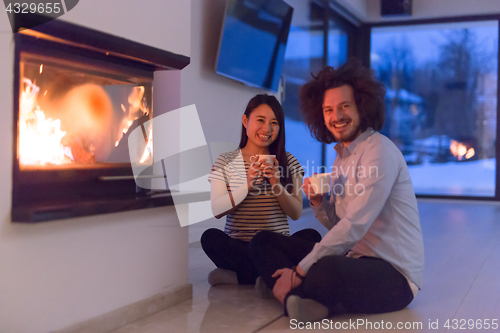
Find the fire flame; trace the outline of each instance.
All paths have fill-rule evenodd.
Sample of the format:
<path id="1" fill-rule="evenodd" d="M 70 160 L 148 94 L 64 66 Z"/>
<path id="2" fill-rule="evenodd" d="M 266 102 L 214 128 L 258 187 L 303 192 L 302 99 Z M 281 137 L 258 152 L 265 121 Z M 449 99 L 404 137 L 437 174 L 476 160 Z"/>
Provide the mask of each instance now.
<path id="1" fill-rule="evenodd" d="M 148 137 L 145 149 L 143 155 L 140 160 L 139 163 L 144 163 L 149 157 L 152 162 L 153 144 L 152 146 L 153 141 L 152 132 L 152 127 L 151 125 L 148 132 Z"/>
<path id="2" fill-rule="evenodd" d="M 61 119 L 54 120 L 46 117 L 44 112 L 37 103 L 37 99 L 40 89 L 36 84 L 27 78 L 22 79 L 23 87 L 20 100 L 19 133 L 19 160 L 22 165 L 40 165 L 53 164 L 57 165 L 75 162 L 69 143 L 67 147 L 60 142 L 66 136 L 66 132 L 61 130 Z M 122 109 L 125 115 L 118 132 L 119 137 L 114 146 L 118 146 L 123 135 L 127 133 L 133 122 L 141 116 L 149 114 L 149 108 L 144 97 L 145 88 L 141 86 L 134 87 L 128 98 L 129 105 L 128 109 L 122 104 Z M 152 128 L 150 127 L 145 150 L 139 163 L 145 163 L 152 160 Z M 95 148 L 91 143 L 88 153 L 94 155 Z M 40 74 L 43 70 L 43 64 L 40 67 Z M 62 142 L 66 144 L 66 138 Z M 78 160 L 77 151 L 75 156 Z M 46 90 L 43 95 L 47 94 Z"/>
<path id="3" fill-rule="evenodd" d="M 463 156 L 465 159 L 469 159 L 473 157 L 475 155 L 475 151 L 474 148 L 471 148 L 467 149 L 467 147 L 463 144 L 454 140 L 451 140 L 450 150 L 453 155 L 457 157 L 458 160 L 462 160 Z"/>
<path id="4" fill-rule="evenodd" d="M 61 123 L 59 119 L 53 121 L 50 117 L 47 120 L 44 113 L 35 102 L 40 88 L 28 79 L 24 78 L 23 83 L 27 86 L 21 95 L 20 107 L 19 136 L 19 156 L 21 164 L 28 165 L 45 165 L 46 163 L 59 164 L 70 163 L 72 158 L 71 150 L 61 145 L 61 139 L 67 134 L 60 129 Z"/>
<path id="5" fill-rule="evenodd" d="M 134 87 L 128 98 L 129 105 L 128 109 L 121 103 L 121 108 L 125 116 L 124 117 L 121 123 L 120 128 L 115 146 L 117 146 L 122 138 L 128 131 L 131 126 L 135 120 L 144 115 L 149 115 L 149 108 L 144 97 L 145 88 L 142 86 Z"/>

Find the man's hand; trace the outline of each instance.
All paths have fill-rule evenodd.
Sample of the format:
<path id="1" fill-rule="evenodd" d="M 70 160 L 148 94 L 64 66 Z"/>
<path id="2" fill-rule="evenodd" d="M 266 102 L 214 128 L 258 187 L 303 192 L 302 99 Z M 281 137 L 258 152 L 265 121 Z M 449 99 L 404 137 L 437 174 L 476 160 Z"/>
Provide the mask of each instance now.
<path id="1" fill-rule="evenodd" d="M 273 294 L 283 305 L 285 300 L 286 295 L 290 292 L 290 290 L 296 287 L 302 283 L 302 280 L 294 274 L 292 269 L 286 268 L 279 269 L 271 276 L 274 278 L 278 278 L 273 289 Z"/>
<path id="2" fill-rule="evenodd" d="M 310 182 L 309 177 L 304 180 L 303 189 L 304 192 L 309 199 L 312 205 L 314 206 L 318 206 L 321 204 L 323 195 L 321 194 L 317 194 L 315 193 L 319 190 L 316 186 L 312 186 Z"/>

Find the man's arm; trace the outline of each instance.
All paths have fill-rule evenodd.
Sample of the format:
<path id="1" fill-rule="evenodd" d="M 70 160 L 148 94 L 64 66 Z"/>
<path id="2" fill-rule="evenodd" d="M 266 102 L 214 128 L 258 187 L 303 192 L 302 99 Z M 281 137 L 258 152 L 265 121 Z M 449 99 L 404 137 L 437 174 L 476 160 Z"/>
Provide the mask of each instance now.
<path id="1" fill-rule="evenodd" d="M 329 231 L 339 220 L 335 213 L 335 208 L 334 204 L 329 202 L 326 195 L 316 194 L 314 192 L 314 188 L 310 185 L 309 177 L 304 180 L 303 188 L 306 195 L 309 198 L 311 207 L 315 213 L 315 216 Z"/>
<path id="2" fill-rule="evenodd" d="M 346 213 L 344 217 L 338 221 L 319 243 L 316 243 L 313 249 L 299 264 L 302 269 L 306 273 L 313 264 L 323 256 L 332 255 L 342 255 L 363 238 L 366 233 L 383 208 L 390 194 L 392 187 L 396 180 L 398 175 L 399 166 L 397 161 L 399 160 L 392 150 L 388 150 L 382 144 L 370 151 L 361 163 L 366 169 L 366 177 L 360 177 L 358 183 L 359 185 L 346 183 L 344 191 L 351 185 L 352 189 L 356 185 L 359 193 L 353 197 L 346 208 Z M 318 214 L 322 214 L 322 208 L 318 208 Z M 323 202 L 321 206 L 326 211 L 331 208 L 323 207 Z"/>
<path id="3" fill-rule="evenodd" d="M 315 217 L 329 230 L 335 225 L 339 222 L 339 219 L 335 212 L 335 207 L 334 203 L 329 202 L 326 195 L 322 195 L 320 203 L 316 205 L 311 201 L 310 204 L 311 207 L 315 213 Z"/>

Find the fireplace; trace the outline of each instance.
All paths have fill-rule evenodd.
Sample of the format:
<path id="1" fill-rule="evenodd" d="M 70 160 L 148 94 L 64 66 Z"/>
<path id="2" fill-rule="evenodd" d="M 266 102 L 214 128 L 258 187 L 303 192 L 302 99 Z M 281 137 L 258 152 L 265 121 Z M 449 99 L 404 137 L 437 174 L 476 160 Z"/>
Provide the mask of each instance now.
<path id="1" fill-rule="evenodd" d="M 167 177 L 163 175 L 151 174 L 140 179 L 146 186 L 137 186 L 132 173 L 132 164 L 152 165 L 152 127 L 144 126 L 153 116 L 153 74 L 155 70 L 181 69 L 189 63 L 189 58 L 90 29 L 56 20 L 28 29 L 22 26 L 33 26 L 33 21 L 44 19 L 34 15 L 26 16 L 18 15 L 16 19 L 14 79 L 14 125 L 12 215 L 12 222 L 37 222 L 161 206 L 173 204 L 169 191 L 150 191 L 147 184 L 154 177 Z M 140 126 L 144 141 L 138 145 L 142 151 L 129 151 L 128 134 Z"/>

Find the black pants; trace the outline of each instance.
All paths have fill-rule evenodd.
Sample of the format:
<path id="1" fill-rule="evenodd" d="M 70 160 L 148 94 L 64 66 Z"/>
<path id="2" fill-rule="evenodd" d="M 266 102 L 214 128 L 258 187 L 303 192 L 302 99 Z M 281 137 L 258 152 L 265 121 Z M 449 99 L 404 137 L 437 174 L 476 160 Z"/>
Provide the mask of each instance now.
<path id="1" fill-rule="evenodd" d="M 218 229 L 213 228 L 207 230 L 202 234 L 201 241 L 202 248 L 207 255 L 214 263 L 219 268 L 228 269 L 236 272 L 239 284 L 254 284 L 259 274 L 256 267 L 249 254 L 249 242 L 244 241 L 231 238 L 225 233 Z M 283 237 L 293 239 L 300 239 L 309 242 L 313 244 L 320 241 L 322 237 L 315 229 L 305 229 L 297 232 L 291 236 L 282 235 Z M 268 231 L 269 233 L 279 235 L 276 233 Z M 257 260 L 261 260 L 259 257 Z"/>
<path id="2" fill-rule="evenodd" d="M 350 258 L 343 256 L 326 256 L 317 261 L 309 270 L 304 281 L 287 295 L 297 295 L 301 297 L 316 300 L 329 308 L 331 315 L 338 309 L 354 313 L 378 313 L 396 311 L 404 308 L 412 301 L 413 295 L 406 278 L 390 264 L 384 260 L 372 257 Z M 256 264 L 259 273 L 270 289 L 274 287 L 275 279 L 270 276 L 278 269 L 295 266 L 315 247 L 313 242 L 298 238 L 286 238 L 279 235 L 263 231 L 256 234 L 249 244 L 250 254 Z"/>

